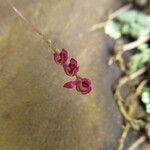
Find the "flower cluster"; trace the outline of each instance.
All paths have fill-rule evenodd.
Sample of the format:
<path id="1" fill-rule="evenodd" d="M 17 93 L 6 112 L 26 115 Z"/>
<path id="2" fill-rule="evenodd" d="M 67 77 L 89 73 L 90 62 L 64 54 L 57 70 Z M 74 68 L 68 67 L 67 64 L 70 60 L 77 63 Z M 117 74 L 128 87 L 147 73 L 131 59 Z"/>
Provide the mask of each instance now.
<path id="1" fill-rule="evenodd" d="M 69 64 L 67 63 L 68 57 L 68 52 L 64 49 L 63 49 L 59 52 L 55 52 L 54 54 L 54 58 L 55 62 L 63 67 L 64 71 L 66 74 L 67 75 L 72 77 L 75 76 L 76 78 L 76 80 L 74 81 L 70 81 L 64 84 L 64 87 L 67 88 L 71 89 L 75 87 L 77 91 L 83 94 L 83 95 L 87 94 L 92 90 L 91 85 L 91 81 L 88 79 L 79 77 L 77 74 L 79 70 L 79 67 L 77 61 L 73 58 L 71 58 Z"/>

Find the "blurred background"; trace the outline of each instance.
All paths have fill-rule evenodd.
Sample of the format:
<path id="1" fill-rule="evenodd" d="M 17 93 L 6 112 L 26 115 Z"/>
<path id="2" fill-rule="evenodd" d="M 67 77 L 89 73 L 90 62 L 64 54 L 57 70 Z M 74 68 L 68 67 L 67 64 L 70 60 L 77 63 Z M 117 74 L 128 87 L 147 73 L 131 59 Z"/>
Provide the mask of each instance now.
<path id="1" fill-rule="evenodd" d="M 121 132 L 120 126 L 121 122 L 121 118 L 113 98 L 113 94 L 111 88 L 120 75 L 118 68 L 114 65 L 109 67 L 107 63 L 113 43 L 102 31 L 96 31 L 89 34 L 88 30 L 92 25 L 105 19 L 109 13 L 123 5 L 120 0 L 74 0 L 16 0 L 15 2 L 18 9 L 37 27 L 52 40 L 54 46 L 60 48 L 65 48 L 69 51 L 69 55 L 77 59 L 80 67 L 80 75 L 92 79 L 93 91 L 88 95 L 83 96 L 73 90 L 63 89 L 63 84 L 70 79 L 64 75 L 64 72 L 54 63 L 52 55 L 48 52 L 48 48 L 41 38 L 33 32 L 21 21 L 5 0 L 0 0 L 0 149 L 3 150 L 115 150 L 117 145 L 117 141 L 120 136 Z M 133 140 L 134 142 L 134 137 L 130 137 L 129 143 Z"/>

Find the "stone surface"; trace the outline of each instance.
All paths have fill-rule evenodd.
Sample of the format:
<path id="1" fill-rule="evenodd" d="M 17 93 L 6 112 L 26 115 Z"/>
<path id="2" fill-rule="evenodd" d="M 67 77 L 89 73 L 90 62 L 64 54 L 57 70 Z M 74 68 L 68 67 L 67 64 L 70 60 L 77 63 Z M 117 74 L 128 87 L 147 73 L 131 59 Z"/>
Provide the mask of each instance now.
<path id="1" fill-rule="evenodd" d="M 62 48 L 66 48 L 69 52 L 70 56 L 76 58 L 79 63 L 81 76 L 90 78 L 93 83 L 93 91 L 90 95 L 83 96 L 77 93 L 73 90 L 68 90 L 63 88 L 63 84 L 71 78 L 67 78 L 59 66 L 55 64 L 52 58 L 52 54 L 48 52 L 47 45 L 20 20 L 9 6 L 6 1 L 0 0 L 0 89 L 0 149 L 3 150 L 115 150 L 120 131 L 119 127 L 121 122 L 119 113 L 112 96 L 111 87 L 119 75 L 118 69 L 114 66 L 108 67 L 107 62 L 112 44 L 102 31 L 97 31 L 89 34 L 88 29 L 94 24 L 105 19 L 109 11 L 116 8 L 120 5 L 117 0 L 110 0 L 109 2 L 105 0 L 29 0 L 16 0 L 16 4 L 20 11 L 26 16 L 45 34 L 53 41 L 55 47 Z"/>

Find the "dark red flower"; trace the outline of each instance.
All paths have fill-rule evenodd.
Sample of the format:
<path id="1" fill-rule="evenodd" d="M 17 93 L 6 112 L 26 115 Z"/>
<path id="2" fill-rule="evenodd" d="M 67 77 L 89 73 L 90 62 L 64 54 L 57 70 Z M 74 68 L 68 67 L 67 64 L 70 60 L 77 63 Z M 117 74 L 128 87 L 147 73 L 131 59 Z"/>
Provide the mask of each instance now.
<path id="1" fill-rule="evenodd" d="M 79 70 L 79 66 L 77 66 L 77 61 L 75 59 L 71 58 L 70 61 L 69 65 L 65 65 L 63 66 L 65 73 L 69 76 L 75 76 Z"/>
<path id="2" fill-rule="evenodd" d="M 68 58 L 68 52 L 64 49 L 62 49 L 61 52 L 55 52 L 54 55 L 54 59 L 57 64 L 64 65 L 66 62 Z"/>
<path id="3" fill-rule="evenodd" d="M 82 79 L 78 79 L 74 81 L 70 81 L 64 84 L 65 89 L 66 88 L 70 88 L 71 89 L 75 87 L 76 87 L 76 89 L 77 91 L 82 93 L 84 95 L 90 93 L 92 89 L 91 86 L 91 81 L 88 79 L 84 78 Z"/>
<path id="4" fill-rule="evenodd" d="M 92 90 L 91 85 L 91 81 L 88 79 L 84 78 L 79 80 L 78 81 L 76 84 L 76 89 L 77 91 L 82 93 L 83 95 L 87 94 Z"/>

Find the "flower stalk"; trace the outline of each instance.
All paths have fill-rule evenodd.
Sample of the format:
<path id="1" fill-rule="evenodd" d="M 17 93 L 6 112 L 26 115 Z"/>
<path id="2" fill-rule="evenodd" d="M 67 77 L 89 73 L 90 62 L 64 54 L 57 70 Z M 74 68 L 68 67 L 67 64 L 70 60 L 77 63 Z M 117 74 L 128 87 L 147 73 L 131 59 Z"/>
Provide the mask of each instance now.
<path id="1" fill-rule="evenodd" d="M 64 87 L 67 88 L 72 88 L 76 87 L 76 90 L 82 94 L 84 95 L 90 93 L 92 89 L 91 86 L 91 81 L 88 79 L 79 77 L 77 74 L 79 70 L 79 66 L 77 65 L 77 61 L 73 58 L 70 59 L 70 63 L 68 64 L 67 65 L 68 56 L 68 52 L 64 49 L 60 50 L 52 47 L 52 43 L 50 39 L 49 39 L 35 26 L 17 9 L 15 5 L 13 0 L 7 0 L 8 3 L 15 12 L 19 17 L 32 31 L 36 33 L 40 36 L 42 37 L 43 41 L 47 44 L 49 48 L 48 51 L 49 51 L 49 49 L 53 52 L 54 61 L 59 65 L 62 66 L 63 69 L 66 74 L 67 75 L 72 77 L 75 76 L 76 78 L 76 80 L 74 81 L 70 81 L 64 84 Z"/>

